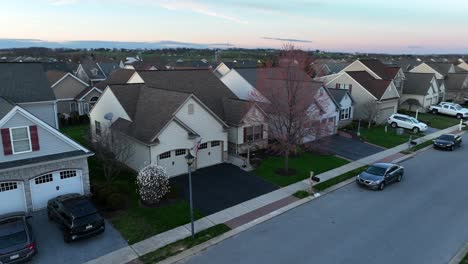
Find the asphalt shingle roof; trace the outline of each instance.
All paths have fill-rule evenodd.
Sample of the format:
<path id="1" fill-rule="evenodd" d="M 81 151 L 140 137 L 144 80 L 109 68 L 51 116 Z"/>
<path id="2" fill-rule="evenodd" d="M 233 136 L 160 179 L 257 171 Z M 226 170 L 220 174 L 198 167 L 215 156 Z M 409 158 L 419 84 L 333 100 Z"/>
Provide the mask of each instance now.
<path id="1" fill-rule="evenodd" d="M 1 96 L 0 99 L 0 119 L 1 119 L 7 114 L 14 108 L 14 105 L 9 102 L 3 98 Z"/>
<path id="2" fill-rule="evenodd" d="M 463 89 L 468 89 L 468 73 L 452 73 L 447 75 L 447 77 L 445 81 L 445 85 L 446 91 L 459 91 Z"/>
<path id="3" fill-rule="evenodd" d="M 382 80 L 376 79 L 366 71 L 355 71 L 353 72 L 347 72 L 348 76 L 349 75 L 360 84 L 368 91 L 379 100 L 381 99 L 388 87 L 391 83 L 393 81 L 389 80 Z"/>
<path id="4" fill-rule="evenodd" d="M 343 98 L 348 92 L 348 91 L 344 89 L 328 88 L 327 89 L 329 93 L 338 104 L 340 103 Z"/>
<path id="5" fill-rule="evenodd" d="M 135 70 L 129 69 L 119 69 L 115 71 L 104 81 L 102 81 L 96 84 L 95 86 L 100 89 L 103 90 L 108 86 L 106 85 L 115 84 L 126 84 L 133 75 L 135 72 Z"/>
<path id="6" fill-rule="evenodd" d="M 49 82 L 50 86 L 52 86 L 53 85 L 67 74 L 67 72 L 59 71 L 56 70 L 46 71 L 47 78 Z"/>
<path id="7" fill-rule="evenodd" d="M 81 65 L 83 69 L 86 73 L 90 79 L 104 79 L 106 78 L 104 74 L 100 68 L 98 66 L 95 61 L 94 61 L 90 59 L 86 58 L 81 61 Z M 96 69 L 96 74 L 93 74 L 92 70 L 95 69 Z"/>
<path id="8" fill-rule="evenodd" d="M 379 60 L 377 59 L 360 59 L 359 61 L 375 73 L 381 78 L 385 80 L 393 80 L 398 72 L 399 71 L 399 67 L 395 66 L 390 66 L 386 65 Z"/>
<path id="9" fill-rule="evenodd" d="M 453 65 L 452 63 L 444 63 L 442 62 L 438 63 L 432 62 L 428 62 L 427 65 L 429 65 L 432 69 L 436 70 L 436 71 L 444 76 L 448 76 L 446 75 L 448 74 L 450 69 Z"/>
<path id="10" fill-rule="evenodd" d="M 252 106 L 252 102 L 246 101 L 247 100 L 234 99 L 224 98 L 223 101 L 225 117 L 225 122 L 229 123 L 227 124 L 237 125 L 241 124 L 242 120 Z"/>
<path id="11" fill-rule="evenodd" d="M 41 64 L 39 63 L 0 63 L 0 96 L 1 96 L 10 101 L 16 103 L 48 101 L 52 101 L 56 99 L 52 89 L 51 90 L 49 82 Z"/>
<path id="12" fill-rule="evenodd" d="M 427 95 L 429 89 L 431 89 L 432 85 L 431 81 L 432 81 L 435 76 L 435 74 L 429 73 L 417 73 L 407 72 L 406 74 L 405 72 L 406 80 L 404 83 L 403 92 L 404 94 L 423 95 Z"/>

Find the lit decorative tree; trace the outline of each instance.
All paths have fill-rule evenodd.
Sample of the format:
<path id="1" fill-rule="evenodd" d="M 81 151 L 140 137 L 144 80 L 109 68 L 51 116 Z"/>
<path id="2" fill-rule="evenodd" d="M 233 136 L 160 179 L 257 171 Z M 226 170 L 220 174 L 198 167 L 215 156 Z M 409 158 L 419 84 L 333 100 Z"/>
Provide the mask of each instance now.
<path id="1" fill-rule="evenodd" d="M 156 165 L 148 165 L 140 170 L 138 174 L 137 179 L 138 192 L 140 196 L 142 201 L 146 204 L 150 204 L 154 205 L 161 201 L 161 199 L 170 191 L 169 180 L 166 171 L 163 167 Z"/>

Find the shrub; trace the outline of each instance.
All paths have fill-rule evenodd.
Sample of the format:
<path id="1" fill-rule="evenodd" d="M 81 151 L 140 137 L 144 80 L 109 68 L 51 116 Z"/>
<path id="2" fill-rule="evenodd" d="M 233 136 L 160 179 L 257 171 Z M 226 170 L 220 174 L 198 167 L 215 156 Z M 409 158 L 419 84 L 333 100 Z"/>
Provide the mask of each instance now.
<path id="1" fill-rule="evenodd" d="M 309 192 L 308 192 L 304 190 L 301 190 L 296 192 L 292 195 L 295 196 L 297 198 L 302 199 L 307 197 L 310 196 Z"/>
<path id="2" fill-rule="evenodd" d="M 140 170 L 138 174 L 136 182 L 138 188 L 137 190 L 143 203 L 148 204 L 157 204 L 169 191 L 169 179 L 167 175 L 166 171 L 163 167 L 156 165 L 149 165 Z"/>

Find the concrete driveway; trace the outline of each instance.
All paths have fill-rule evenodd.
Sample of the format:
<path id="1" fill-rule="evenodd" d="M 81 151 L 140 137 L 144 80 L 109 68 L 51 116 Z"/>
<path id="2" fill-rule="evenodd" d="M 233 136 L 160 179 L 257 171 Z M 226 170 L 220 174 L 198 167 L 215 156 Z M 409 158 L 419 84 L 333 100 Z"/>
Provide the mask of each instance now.
<path id="1" fill-rule="evenodd" d="M 272 191 L 277 190 L 276 186 L 231 164 L 226 163 L 198 170 L 192 174 L 193 193 L 194 207 L 207 215 L 212 214 L 256 197 Z M 189 194 L 188 187 L 188 175 L 181 175 L 170 180 L 177 185 L 178 190 L 183 198 L 188 201 Z"/>
<path id="2" fill-rule="evenodd" d="M 201 263 L 205 264 L 218 263 L 228 264 L 241 263 L 245 264 L 268 263 L 314 263 L 329 264 L 340 263 L 355 264 L 368 263 L 391 264 L 397 263 L 408 264 L 415 263 L 434 264 L 447 263 L 468 240 L 468 212 L 467 208 L 468 194 L 466 190 L 468 183 L 466 158 L 468 154 L 468 134 L 463 137 L 465 145 L 453 152 L 447 151 L 428 150 L 401 164 L 405 167 L 405 175 L 402 182 L 388 186 L 384 191 L 371 191 L 352 184 L 328 194 L 254 227 L 214 246 L 189 260 L 191 264 Z"/>
<path id="3" fill-rule="evenodd" d="M 39 253 L 35 257 L 32 262 L 36 264 L 47 264 L 56 263 L 79 264 L 96 258 L 127 246 L 126 242 L 114 228 L 108 223 L 106 223 L 106 229 L 103 234 L 86 239 L 67 244 L 63 240 L 62 232 L 54 222 L 48 222 L 46 210 L 42 210 L 34 213 L 31 220 L 33 231 L 36 236 L 37 245 Z"/>
<path id="4" fill-rule="evenodd" d="M 340 156 L 350 160 L 358 160 L 363 158 L 385 150 L 385 148 L 366 143 L 358 139 L 345 137 L 338 135 L 333 135 L 321 139 L 315 142 L 311 143 L 315 145 L 319 145 L 321 149 L 325 150 L 327 152 Z"/>

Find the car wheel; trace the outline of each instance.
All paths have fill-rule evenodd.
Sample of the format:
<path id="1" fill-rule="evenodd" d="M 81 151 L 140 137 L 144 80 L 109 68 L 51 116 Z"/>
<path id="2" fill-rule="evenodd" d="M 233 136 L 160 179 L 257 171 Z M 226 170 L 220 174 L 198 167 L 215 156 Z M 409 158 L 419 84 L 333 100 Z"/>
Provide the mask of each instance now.
<path id="1" fill-rule="evenodd" d="M 379 187 L 379 190 L 384 190 L 385 186 L 385 182 L 383 182 L 379 185 L 378 189 Z"/>
<path id="2" fill-rule="evenodd" d="M 401 182 L 403 176 L 401 173 L 397 178 L 397 182 Z"/>
<path id="3" fill-rule="evenodd" d="M 459 119 L 462 119 L 464 117 L 460 114 L 458 114 L 455 116 Z"/>
<path id="4" fill-rule="evenodd" d="M 438 112 L 438 110 L 434 109 L 430 112 L 433 114 L 437 114 Z"/>
<path id="5" fill-rule="evenodd" d="M 419 128 L 417 127 L 415 127 L 411 130 L 415 133 L 419 133 Z"/>
<path id="6" fill-rule="evenodd" d="M 396 128 L 397 127 L 397 123 L 396 122 L 392 122 L 391 125 L 391 127 Z"/>

